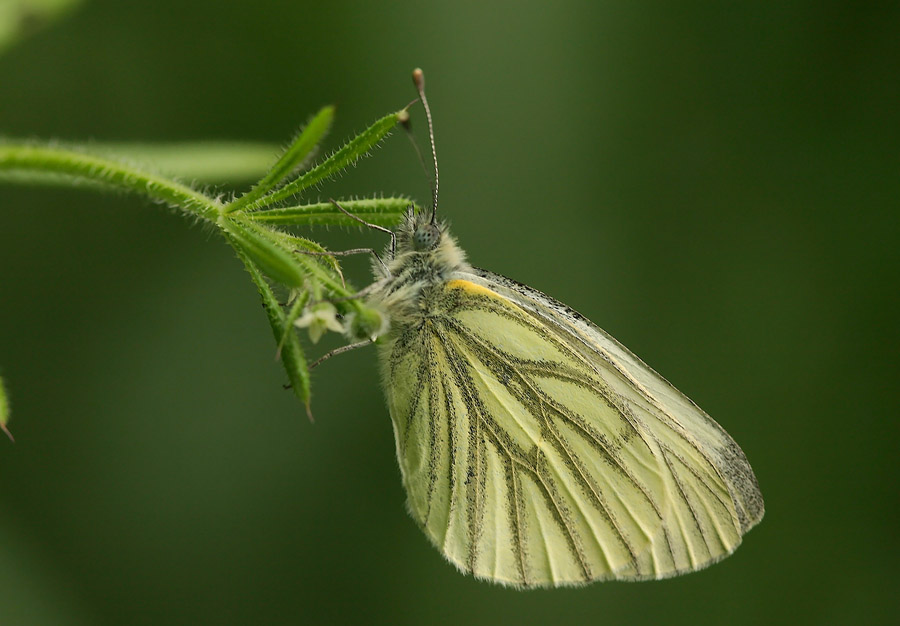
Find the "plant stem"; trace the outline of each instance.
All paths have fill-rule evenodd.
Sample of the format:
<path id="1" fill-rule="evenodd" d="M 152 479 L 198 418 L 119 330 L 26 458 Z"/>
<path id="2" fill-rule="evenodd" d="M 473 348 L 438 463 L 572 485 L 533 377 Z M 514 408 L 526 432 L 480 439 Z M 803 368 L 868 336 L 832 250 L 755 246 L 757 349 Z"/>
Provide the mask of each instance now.
<path id="1" fill-rule="evenodd" d="M 73 182 L 94 183 L 135 193 L 172 206 L 211 222 L 216 222 L 221 212 L 221 203 L 171 179 L 144 171 L 137 167 L 118 161 L 63 148 L 44 145 L 0 142 L 0 178 L 13 182 L 46 183 L 61 178 Z"/>

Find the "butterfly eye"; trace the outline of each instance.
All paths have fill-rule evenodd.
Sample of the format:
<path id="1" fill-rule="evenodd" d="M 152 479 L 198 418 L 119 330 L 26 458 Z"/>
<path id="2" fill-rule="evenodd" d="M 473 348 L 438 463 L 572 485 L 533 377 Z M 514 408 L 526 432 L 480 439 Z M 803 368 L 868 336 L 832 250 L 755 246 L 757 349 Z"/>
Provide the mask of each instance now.
<path id="1" fill-rule="evenodd" d="M 414 249 L 418 251 L 427 251 L 433 249 L 437 244 L 440 238 L 440 230 L 433 224 L 425 224 L 418 227 L 413 234 L 413 241 Z"/>

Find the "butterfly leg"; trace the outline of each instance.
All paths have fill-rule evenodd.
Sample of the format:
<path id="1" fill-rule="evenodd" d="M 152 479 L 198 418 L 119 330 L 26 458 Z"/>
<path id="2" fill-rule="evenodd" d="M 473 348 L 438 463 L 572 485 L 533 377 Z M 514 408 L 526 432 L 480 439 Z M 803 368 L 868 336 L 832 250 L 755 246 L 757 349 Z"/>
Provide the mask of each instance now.
<path id="1" fill-rule="evenodd" d="M 348 216 L 366 226 L 367 227 L 389 234 L 391 238 L 391 243 L 390 247 L 392 255 L 395 253 L 396 247 L 396 237 L 393 231 L 387 228 L 367 222 L 343 207 L 336 201 L 332 197 L 328 200 L 339 210 Z"/>
<path id="2" fill-rule="evenodd" d="M 378 281 L 360 290 L 353 295 L 341 298 L 331 298 L 327 301 L 334 303 L 344 302 L 354 300 L 364 299 L 383 285 L 383 281 Z"/>
<path id="3" fill-rule="evenodd" d="M 295 252 L 305 254 L 311 256 L 328 256 L 332 257 L 347 256 L 358 254 L 372 254 L 375 259 L 380 263 L 390 277 L 390 271 L 387 266 L 374 249 L 370 248 L 356 248 L 342 251 L 331 251 L 323 252 L 295 249 Z"/>
<path id="4" fill-rule="evenodd" d="M 309 365 L 309 369 L 312 370 L 321 363 L 330 358 L 339 354 L 367 346 L 374 342 L 370 339 L 342 346 L 329 351 Z"/>

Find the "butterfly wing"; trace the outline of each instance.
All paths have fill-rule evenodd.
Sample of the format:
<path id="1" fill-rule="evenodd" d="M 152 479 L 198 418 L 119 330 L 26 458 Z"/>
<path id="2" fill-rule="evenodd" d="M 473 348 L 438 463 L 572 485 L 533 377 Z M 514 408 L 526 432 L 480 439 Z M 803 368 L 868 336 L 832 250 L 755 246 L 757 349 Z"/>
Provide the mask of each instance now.
<path id="1" fill-rule="evenodd" d="M 609 382 L 619 382 L 618 388 L 627 394 L 627 388 L 637 389 L 642 397 L 652 402 L 665 420 L 674 424 L 683 435 L 693 440 L 696 447 L 702 448 L 727 485 L 733 501 L 741 532 L 745 533 L 763 518 L 764 504 L 756 478 L 743 452 L 726 431 L 691 400 L 614 338 L 569 307 L 532 288 L 502 276 L 478 268 L 472 280 L 480 282 L 512 301 L 538 319 L 544 321 L 562 336 L 563 340 L 593 361 L 599 358 L 613 368 L 616 374 Z"/>
<path id="2" fill-rule="evenodd" d="M 745 457 L 726 433 L 658 375 L 600 330 L 541 293 L 481 270 L 476 274 L 465 273 L 431 290 L 424 323 L 399 330 L 382 348 L 382 366 L 400 463 L 412 515 L 443 554 L 463 571 L 498 582 L 520 586 L 576 584 L 601 579 L 653 579 L 696 570 L 729 554 L 739 545 L 742 534 L 762 516 L 762 501 Z"/>

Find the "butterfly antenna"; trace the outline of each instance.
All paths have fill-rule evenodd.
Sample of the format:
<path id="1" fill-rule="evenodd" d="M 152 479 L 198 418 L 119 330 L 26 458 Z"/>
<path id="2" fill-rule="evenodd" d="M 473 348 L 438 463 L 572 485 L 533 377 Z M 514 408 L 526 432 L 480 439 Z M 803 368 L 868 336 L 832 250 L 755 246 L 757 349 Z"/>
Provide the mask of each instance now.
<path id="1" fill-rule="evenodd" d="M 423 155 L 412 131 L 409 114 L 405 109 L 400 114 L 399 120 L 412 146 L 421 167 L 429 184 L 433 184 L 432 174 L 429 171 Z M 417 98 L 412 104 L 416 103 L 420 100 Z"/>
<path id="2" fill-rule="evenodd" d="M 439 180 L 438 166 L 435 143 L 432 116 L 425 93 L 425 88 L 424 73 L 420 68 L 416 68 L 413 72 L 413 81 L 425 110 L 427 120 L 429 129 L 429 135 L 434 166 L 433 197 L 433 201 L 431 219 L 431 223 L 434 224 L 436 220 L 436 214 L 438 202 Z"/>

